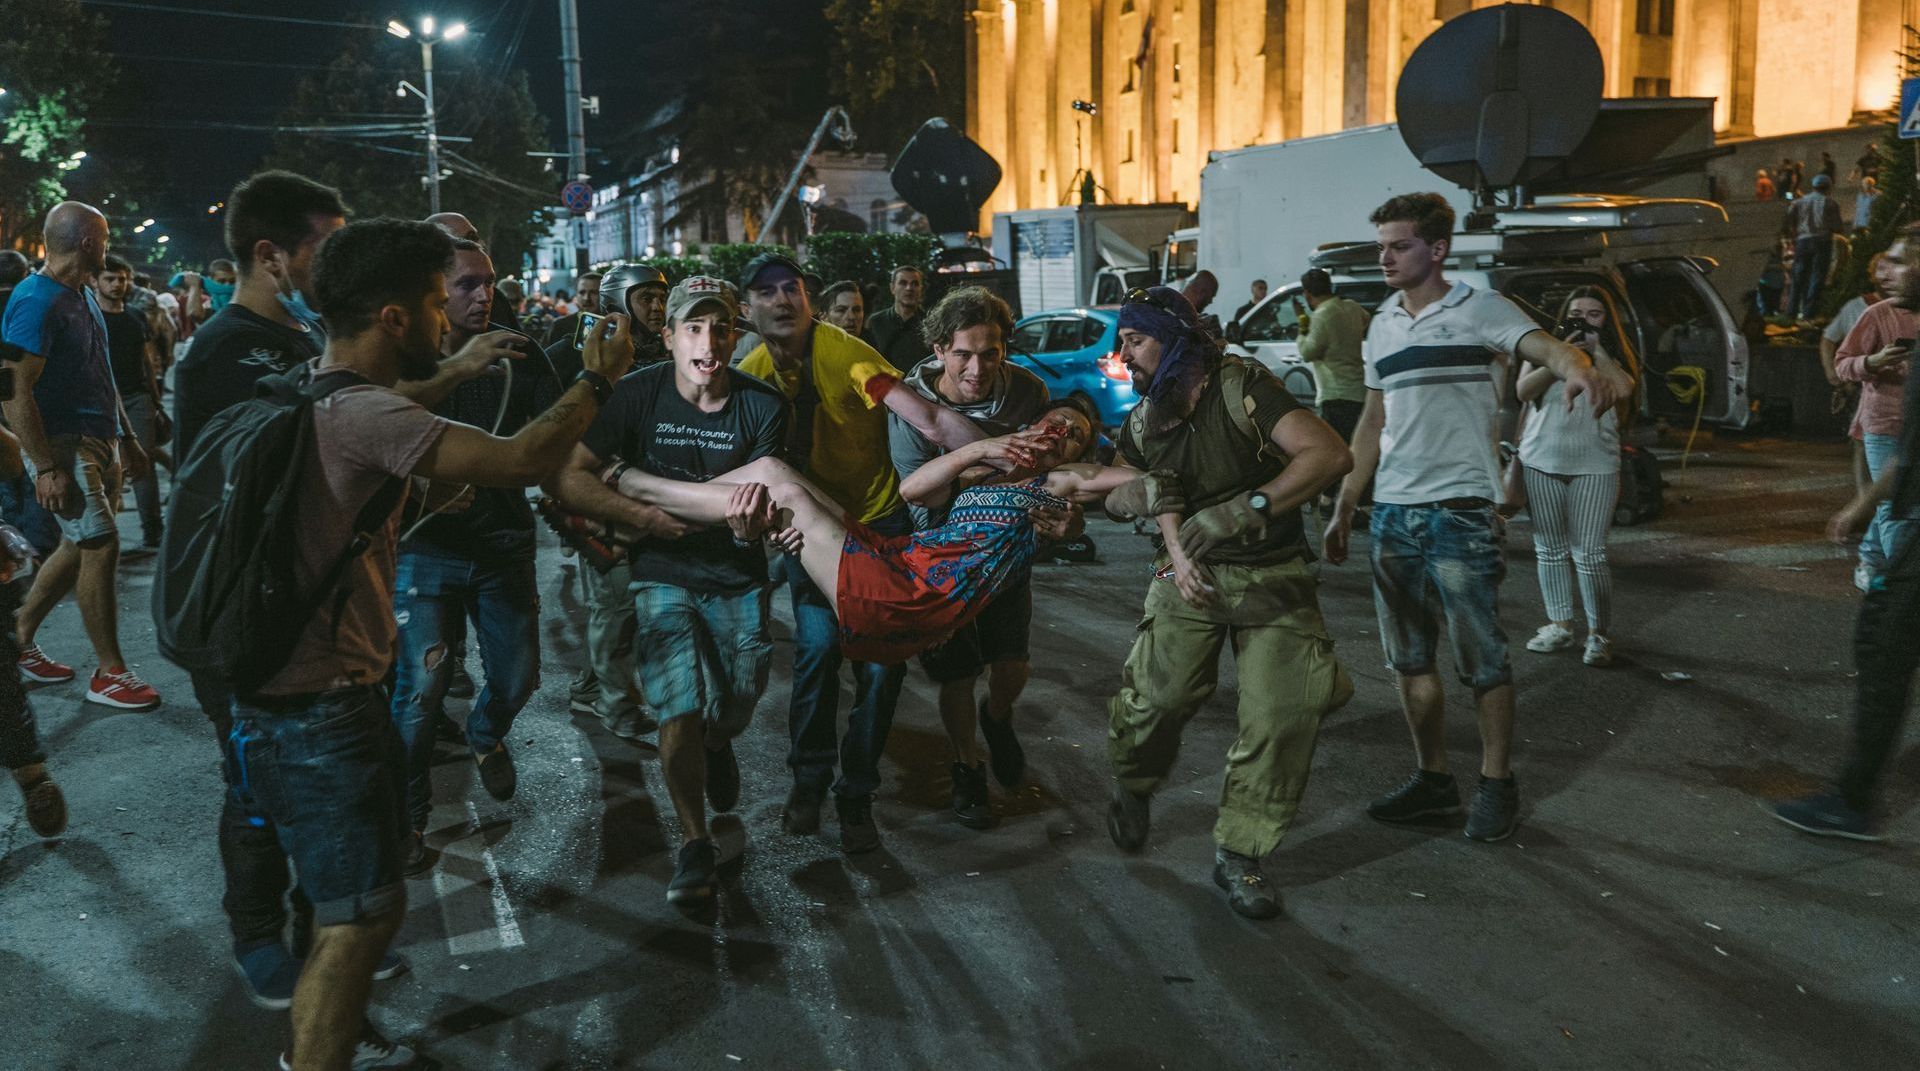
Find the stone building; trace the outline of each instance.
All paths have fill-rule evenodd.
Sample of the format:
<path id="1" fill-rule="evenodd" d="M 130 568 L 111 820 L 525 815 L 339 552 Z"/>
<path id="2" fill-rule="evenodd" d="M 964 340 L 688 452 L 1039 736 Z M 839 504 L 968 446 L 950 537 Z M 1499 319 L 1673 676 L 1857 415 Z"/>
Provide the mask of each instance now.
<path id="1" fill-rule="evenodd" d="M 1005 168 L 1005 178 L 984 213 L 1067 203 L 1081 168 L 1089 169 L 1103 189 L 1102 202 L 1196 201 L 1207 153 L 1394 121 L 1394 87 L 1404 59 L 1443 21 L 1494 0 L 969 0 L 967 130 Z M 1889 109 L 1897 92 L 1902 26 L 1920 24 L 1920 0 L 1543 0 L 1581 21 L 1595 35 L 1606 63 L 1605 95 L 1714 97 L 1716 127 L 1721 139 L 1789 134 L 1842 127 L 1859 114 Z M 1093 113 L 1073 107 L 1076 100 L 1097 106 Z"/>

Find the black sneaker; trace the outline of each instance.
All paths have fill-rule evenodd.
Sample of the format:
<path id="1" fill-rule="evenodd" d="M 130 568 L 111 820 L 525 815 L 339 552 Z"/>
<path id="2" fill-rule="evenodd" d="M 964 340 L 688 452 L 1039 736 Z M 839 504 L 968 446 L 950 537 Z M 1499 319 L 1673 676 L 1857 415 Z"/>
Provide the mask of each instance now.
<path id="1" fill-rule="evenodd" d="M 951 763 L 952 777 L 952 808 L 955 818 L 963 825 L 980 831 L 996 825 L 996 818 L 990 809 L 985 764 L 970 767 L 963 763 Z"/>
<path id="2" fill-rule="evenodd" d="M 464 660 L 456 658 L 453 663 L 446 695 L 450 698 L 461 699 L 472 699 L 476 691 L 474 682 L 465 669 Z"/>
<path id="3" fill-rule="evenodd" d="M 236 943 L 233 948 L 232 962 L 243 982 L 247 997 L 258 1006 L 272 1010 L 289 1009 L 301 968 L 300 962 L 290 955 L 278 938 L 244 944 Z"/>
<path id="4" fill-rule="evenodd" d="M 1450 774 L 1441 774 L 1417 769 L 1402 785 L 1387 795 L 1371 802 L 1366 813 L 1377 820 L 1393 823 L 1411 822 L 1425 818 L 1458 814 L 1462 810 L 1455 780 Z"/>
<path id="5" fill-rule="evenodd" d="M 1266 884 L 1259 859 L 1220 848 L 1216 852 L 1216 864 L 1213 871 L 1213 879 L 1216 885 L 1227 892 L 1229 904 L 1235 913 L 1250 919 L 1270 919 L 1281 914 L 1278 898 Z"/>
<path id="6" fill-rule="evenodd" d="M 423 831 L 411 831 L 405 844 L 402 864 L 403 874 L 408 877 L 415 877 L 425 874 L 433 865 L 433 854 L 425 844 Z"/>
<path id="7" fill-rule="evenodd" d="M 713 840 L 704 838 L 684 843 L 678 855 L 675 870 L 666 892 L 667 901 L 684 911 L 710 903 L 715 893 L 717 853 Z"/>
<path id="8" fill-rule="evenodd" d="M 835 802 L 841 830 L 841 848 L 844 853 L 852 855 L 872 852 L 880 847 L 880 835 L 872 815 L 872 796 L 835 796 Z"/>
<path id="9" fill-rule="evenodd" d="M 1004 722 L 989 715 L 987 702 L 983 699 L 979 708 L 979 725 L 989 753 L 989 762 L 995 778 L 1002 785 L 1010 788 L 1019 785 L 1024 773 L 1024 751 L 1014 731 L 1011 710 Z"/>
<path id="10" fill-rule="evenodd" d="M 1150 831 L 1150 818 L 1149 797 L 1134 794 L 1116 782 L 1107 812 L 1107 825 L 1113 841 L 1121 850 L 1131 853 L 1140 851 L 1144 847 Z"/>
<path id="11" fill-rule="evenodd" d="M 1470 839 L 1487 842 L 1499 841 L 1511 835 L 1518 823 L 1519 799 L 1516 779 L 1510 774 L 1506 779 L 1495 779 L 1482 776 L 1470 806 L 1465 836 Z"/>
<path id="12" fill-rule="evenodd" d="M 739 767 L 731 741 L 719 749 L 706 748 L 706 780 L 705 791 L 707 799 L 716 812 L 730 812 L 738 803 L 741 788 Z"/>
<path id="13" fill-rule="evenodd" d="M 1779 821 L 1803 832 L 1824 836 L 1833 836 L 1865 841 L 1880 841 L 1883 837 L 1873 830 L 1869 814 L 1855 809 L 1836 793 L 1820 793 L 1800 799 L 1782 802 L 1771 809 L 1771 814 Z"/>
<path id="14" fill-rule="evenodd" d="M 517 775 L 512 758 L 503 741 L 484 753 L 475 753 L 475 761 L 478 767 L 482 783 L 489 795 L 498 800 L 505 801 L 513 798 L 517 785 Z"/>
<path id="15" fill-rule="evenodd" d="M 782 812 L 782 826 L 785 832 L 796 835 L 811 835 L 819 831 L 821 810 L 824 800 L 823 794 L 815 790 L 796 785 L 789 795 Z"/>

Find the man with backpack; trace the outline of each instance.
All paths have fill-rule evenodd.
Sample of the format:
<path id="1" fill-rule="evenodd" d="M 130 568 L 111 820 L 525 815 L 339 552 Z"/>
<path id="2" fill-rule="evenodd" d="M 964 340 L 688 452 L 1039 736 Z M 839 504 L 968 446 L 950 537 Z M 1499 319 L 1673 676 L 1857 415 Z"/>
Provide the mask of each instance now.
<path id="1" fill-rule="evenodd" d="M 1109 701 L 1109 748 L 1115 783 L 1107 824 L 1116 846 L 1137 853 L 1150 833 L 1149 799 L 1170 774 L 1185 725 L 1217 687 L 1219 652 L 1231 640 L 1239 676 L 1238 736 L 1228 752 L 1225 783 L 1214 833 L 1217 848 L 1213 877 L 1238 915 L 1270 919 L 1281 910 L 1261 871 L 1261 858 L 1275 849 L 1294 816 L 1308 776 L 1321 718 L 1348 702 L 1354 691 L 1321 617 L 1299 508 L 1351 467 L 1351 456 L 1338 434 L 1261 367 L 1223 355 L 1204 333 L 1190 304 L 1170 287 L 1134 292 L 1121 310 L 1119 344 L 1141 401 L 1122 428 L 1118 457 L 1150 475 L 1107 498 L 1106 511 L 1117 518 L 1180 514 L 1178 534 L 1156 559 L 1140 629 L 1123 671 L 1121 691 Z"/>
<path id="2" fill-rule="evenodd" d="M 430 224 L 380 218 L 343 227 L 320 249 L 312 273 L 329 340 L 310 377 L 272 377 L 259 397 L 211 419 L 182 467 L 166 528 L 167 571 L 155 582 L 154 611 L 161 648 L 191 672 L 220 675 L 234 692 L 233 754 L 238 776 L 276 829 L 312 906 L 316 932 L 292 999 L 293 1046 L 288 1066 L 305 1071 L 368 1065 L 399 1048 L 373 1032 L 364 1015 L 373 974 L 404 914 L 405 765 L 385 686 L 397 641 L 394 608 L 397 526 L 408 477 L 487 487 L 529 487 L 561 465 L 633 359 L 624 316 L 587 348 L 585 370 L 554 405 L 509 439 L 445 420 L 395 391 L 397 382 L 429 379 L 438 372 L 454 240 Z"/>

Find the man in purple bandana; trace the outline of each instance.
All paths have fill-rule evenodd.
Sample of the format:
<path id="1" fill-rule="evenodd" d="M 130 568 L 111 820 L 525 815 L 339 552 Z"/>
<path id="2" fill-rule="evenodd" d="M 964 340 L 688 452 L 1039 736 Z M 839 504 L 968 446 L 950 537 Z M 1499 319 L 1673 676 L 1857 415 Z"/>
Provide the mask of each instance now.
<path id="1" fill-rule="evenodd" d="M 1353 690 L 1321 618 L 1299 507 L 1351 468 L 1351 456 L 1341 438 L 1260 366 L 1227 356 L 1201 331 L 1191 303 L 1169 287 L 1130 292 L 1120 314 L 1120 345 L 1136 389 L 1144 398 L 1120 432 L 1119 457 L 1149 475 L 1108 496 L 1106 510 L 1114 517 L 1154 516 L 1163 533 L 1140 628 L 1123 672 L 1121 691 L 1109 701 L 1110 754 L 1115 780 L 1107 826 L 1122 850 L 1139 851 L 1149 834 L 1149 798 L 1171 771 L 1183 726 L 1216 689 L 1220 649 L 1231 641 L 1239 672 L 1238 737 L 1228 752 L 1225 783 L 1214 833 L 1217 846 L 1214 876 L 1234 911 L 1249 918 L 1272 918 L 1281 908 L 1261 873 L 1261 859 L 1276 848 L 1303 795 L 1321 719 L 1351 699 Z"/>

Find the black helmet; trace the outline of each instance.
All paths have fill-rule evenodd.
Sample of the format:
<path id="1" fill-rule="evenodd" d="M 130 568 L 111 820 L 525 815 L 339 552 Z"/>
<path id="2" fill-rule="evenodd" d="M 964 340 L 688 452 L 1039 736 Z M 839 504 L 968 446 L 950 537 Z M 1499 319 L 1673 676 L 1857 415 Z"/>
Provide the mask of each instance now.
<path id="1" fill-rule="evenodd" d="M 601 308 L 610 314 L 628 314 L 627 294 L 633 288 L 646 286 L 659 286 L 664 292 L 670 285 L 666 275 L 658 269 L 644 264 L 621 264 L 610 269 L 602 276 L 600 290 Z"/>

